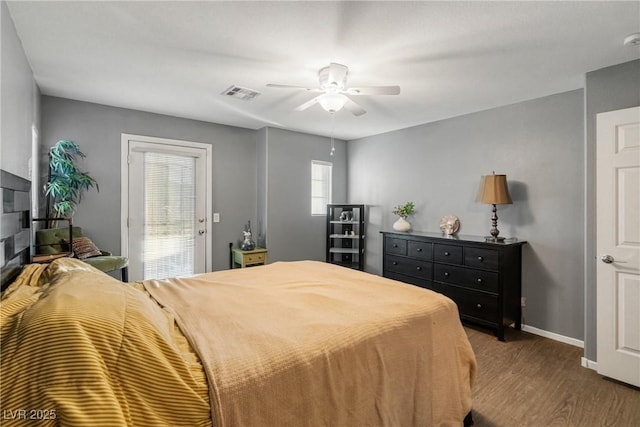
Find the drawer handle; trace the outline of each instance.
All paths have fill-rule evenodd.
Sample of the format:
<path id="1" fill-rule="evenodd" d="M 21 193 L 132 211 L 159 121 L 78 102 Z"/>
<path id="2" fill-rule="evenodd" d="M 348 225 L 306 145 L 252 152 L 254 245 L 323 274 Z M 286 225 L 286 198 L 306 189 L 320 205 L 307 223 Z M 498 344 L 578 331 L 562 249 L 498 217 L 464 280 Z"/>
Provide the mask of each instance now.
<path id="1" fill-rule="evenodd" d="M 449 272 L 444 272 L 444 276 L 448 277 L 450 275 Z"/>
<path id="2" fill-rule="evenodd" d="M 417 248 L 417 252 L 422 252 L 422 248 Z"/>
<path id="3" fill-rule="evenodd" d="M 483 261 L 483 257 L 482 256 L 478 256 L 477 259 L 477 260 L 482 262 Z"/>
<path id="4" fill-rule="evenodd" d="M 482 308 L 482 305 L 478 303 L 476 307 L 479 309 Z"/>
<path id="5" fill-rule="evenodd" d="M 393 244 L 393 247 L 396 248 L 399 246 L 397 244 Z"/>
<path id="6" fill-rule="evenodd" d="M 417 271 L 422 271 L 422 267 L 420 266 L 418 266 L 416 267 Z"/>
<path id="7" fill-rule="evenodd" d="M 451 254 L 447 251 L 445 251 L 444 254 L 444 256 L 448 256 Z"/>
<path id="8" fill-rule="evenodd" d="M 477 281 L 477 283 L 482 283 L 483 282 L 482 278 L 478 278 Z"/>
<path id="9" fill-rule="evenodd" d="M 392 265 L 398 265 L 398 262 L 394 261 L 393 260 Z"/>

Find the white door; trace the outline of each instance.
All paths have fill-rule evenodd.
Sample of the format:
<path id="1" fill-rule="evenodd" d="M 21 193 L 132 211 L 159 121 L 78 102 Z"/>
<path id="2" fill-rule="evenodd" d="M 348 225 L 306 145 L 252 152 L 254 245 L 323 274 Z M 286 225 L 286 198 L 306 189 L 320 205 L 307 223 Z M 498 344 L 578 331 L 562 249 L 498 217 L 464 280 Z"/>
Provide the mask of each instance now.
<path id="1" fill-rule="evenodd" d="M 131 280 L 140 280 L 181 276 L 205 272 L 211 270 L 211 241 L 206 232 L 211 209 L 209 185 L 211 172 L 210 168 L 211 150 L 210 145 L 123 134 L 123 155 L 126 150 L 126 168 L 123 178 L 123 210 L 127 210 L 123 222 L 125 233 L 123 237 L 123 251 L 129 258 L 129 272 Z"/>
<path id="2" fill-rule="evenodd" d="M 597 114 L 597 251 L 599 259 L 597 263 L 597 367 L 600 374 L 640 387 L 640 106 L 621 110 Z"/>

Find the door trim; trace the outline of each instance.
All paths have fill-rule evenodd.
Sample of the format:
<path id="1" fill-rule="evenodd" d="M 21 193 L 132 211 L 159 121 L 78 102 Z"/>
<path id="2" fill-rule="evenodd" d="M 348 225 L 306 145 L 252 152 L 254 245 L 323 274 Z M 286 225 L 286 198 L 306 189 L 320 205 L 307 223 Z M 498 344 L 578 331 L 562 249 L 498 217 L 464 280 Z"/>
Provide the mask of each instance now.
<path id="1" fill-rule="evenodd" d="M 122 133 L 121 138 L 121 231 L 121 254 L 127 258 L 129 245 L 128 236 L 128 223 L 129 203 L 128 199 L 129 189 L 129 141 L 135 141 L 202 149 L 206 150 L 206 157 L 205 161 L 206 167 L 206 178 L 205 188 L 206 200 L 205 204 L 206 208 L 206 217 L 205 221 L 208 237 L 205 242 L 205 270 L 209 273 L 212 269 L 212 264 L 213 260 L 212 251 L 212 237 L 211 217 L 213 209 L 212 196 L 212 145 L 205 143 L 154 137 Z"/>

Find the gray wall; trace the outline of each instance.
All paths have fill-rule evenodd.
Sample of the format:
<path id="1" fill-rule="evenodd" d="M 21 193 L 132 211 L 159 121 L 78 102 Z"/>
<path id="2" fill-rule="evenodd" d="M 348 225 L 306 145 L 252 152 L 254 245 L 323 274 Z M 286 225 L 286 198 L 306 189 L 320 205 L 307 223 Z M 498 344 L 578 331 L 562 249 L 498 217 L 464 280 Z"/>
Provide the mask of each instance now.
<path id="1" fill-rule="evenodd" d="M 335 140 L 336 151 L 334 156 L 330 156 L 330 142 L 328 138 L 269 127 L 264 134 L 266 140 L 262 142 L 265 146 L 267 194 L 266 199 L 266 235 L 270 261 L 310 259 L 323 261 L 325 257 L 325 216 L 311 216 L 311 161 L 316 160 L 333 162 L 333 203 L 346 203 L 347 189 L 347 171 L 346 142 Z"/>
<path id="2" fill-rule="evenodd" d="M 206 143 L 213 145 L 213 211 L 221 214 L 221 223 L 211 223 L 213 270 L 228 268 L 228 242 L 235 242 L 242 238 L 242 230 L 248 219 L 255 223 L 256 211 L 256 132 L 252 130 L 209 123 L 47 96 L 42 96 L 42 128 L 41 143 L 44 154 L 60 139 L 70 139 L 76 142 L 87 157 L 80 165 L 99 182 L 100 192 L 93 190 L 86 193 L 74 217 L 74 223 L 82 227 L 98 246 L 116 253 L 120 253 L 120 217 L 121 197 L 120 193 L 121 171 L 120 165 L 121 145 L 121 134 L 125 133 Z"/>
<path id="3" fill-rule="evenodd" d="M 596 267 L 596 174 L 596 117 L 598 113 L 622 109 L 640 105 L 640 60 L 637 60 L 587 73 L 586 78 L 586 209 L 587 216 L 586 231 L 586 250 L 585 327 L 585 357 L 595 362 L 597 358 Z"/>
<path id="4" fill-rule="evenodd" d="M 583 90 L 568 92 L 348 142 L 348 196 L 351 203 L 366 203 L 369 207 L 367 237 L 367 271 L 381 273 L 382 246 L 379 231 L 390 229 L 396 218 L 391 213 L 394 206 L 409 201 L 415 202 L 417 213 L 409 219 L 415 230 L 439 231 L 439 219 L 446 214 L 457 214 L 461 222 L 460 234 L 487 235 L 490 228 L 490 206 L 476 203 L 475 198 L 481 176 L 493 172 L 507 174 L 514 205 L 498 206 L 499 228 L 503 236 L 513 236 L 528 241 L 523 250 L 523 294 L 527 299 L 525 323 L 534 327 L 583 340 L 584 238 L 584 123 Z"/>
<path id="5" fill-rule="evenodd" d="M 0 1 L 1 35 L 1 80 L 0 85 L 1 101 L 0 168 L 30 180 L 29 165 L 32 154 L 32 125 L 39 129 L 39 109 L 40 95 L 34 79 L 33 74 L 24 52 L 5 1 Z M 37 187 L 37 182 L 33 182 L 33 186 Z"/>
<path id="6" fill-rule="evenodd" d="M 221 223 L 212 224 L 213 270 L 228 268 L 228 242 L 238 243 L 242 236 L 241 230 L 249 219 L 252 223 L 255 241 L 261 236 L 268 240 L 269 261 L 311 259 L 324 260 L 324 217 L 311 217 L 310 212 L 310 160 L 332 161 L 334 165 L 334 201 L 343 203 L 346 199 L 346 145 L 344 141 L 336 141 L 336 156 L 329 156 L 330 143 L 328 138 L 272 128 L 265 128 L 257 131 L 47 96 L 42 96 L 43 123 L 42 150 L 45 154 L 58 139 L 70 139 L 76 142 L 87 156 L 80 165 L 99 182 L 100 192 L 93 190 L 86 193 L 74 217 L 74 223 L 84 228 L 86 233 L 102 248 L 118 253 L 120 249 L 120 164 L 121 134 L 126 133 L 207 143 L 213 145 L 213 210 L 221 214 Z"/>

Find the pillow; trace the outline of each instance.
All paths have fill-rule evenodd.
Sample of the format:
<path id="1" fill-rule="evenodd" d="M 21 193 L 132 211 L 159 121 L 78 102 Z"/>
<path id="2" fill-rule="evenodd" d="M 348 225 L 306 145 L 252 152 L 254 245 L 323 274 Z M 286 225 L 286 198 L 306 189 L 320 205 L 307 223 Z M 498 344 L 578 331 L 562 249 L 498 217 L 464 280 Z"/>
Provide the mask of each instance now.
<path id="1" fill-rule="evenodd" d="M 102 253 L 98 247 L 87 237 L 73 237 L 73 251 L 76 257 L 81 260 L 92 257 L 102 255 Z"/>

